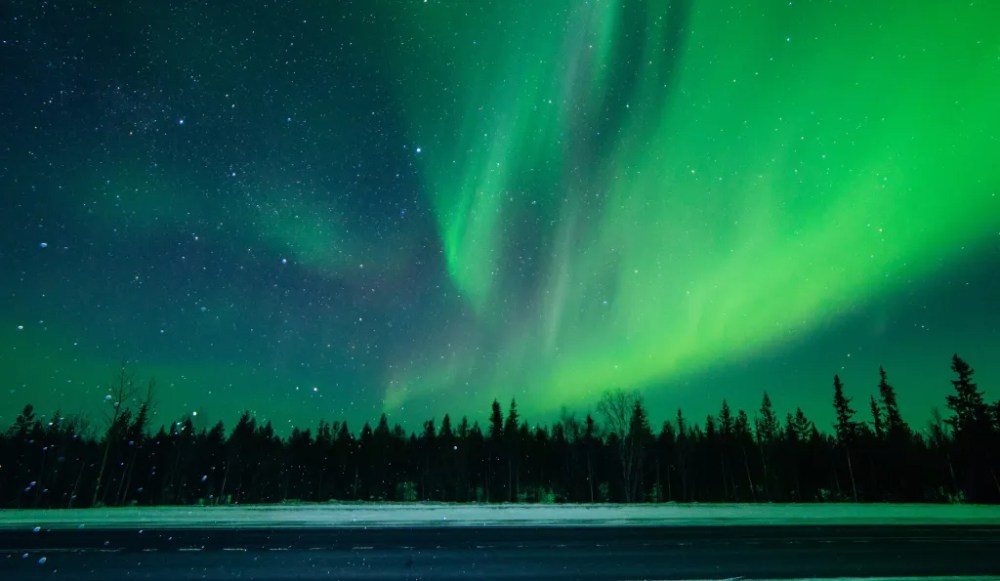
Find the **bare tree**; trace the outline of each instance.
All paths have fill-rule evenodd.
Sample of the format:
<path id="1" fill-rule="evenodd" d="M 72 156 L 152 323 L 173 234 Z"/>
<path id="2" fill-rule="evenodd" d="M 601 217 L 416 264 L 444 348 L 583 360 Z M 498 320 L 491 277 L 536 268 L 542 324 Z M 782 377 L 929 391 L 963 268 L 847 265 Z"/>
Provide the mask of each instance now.
<path id="1" fill-rule="evenodd" d="M 627 434 L 631 414 L 634 403 L 639 397 L 637 392 L 620 389 L 616 389 L 603 392 L 597 406 L 597 411 L 602 417 L 606 430 L 624 438 Z"/>
<path id="2" fill-rule="evenodd" d="M 604 391 L 598 404 L 597 409 L 603 418 L 606 429 L 617 436 L 617 451 L 621 466 L 624 485 L 626 502 L 631 502 L 635 499 L 637 479 L 641 477 L 640 470 L 642 450 L 642 440 L 631 429 L 633 415 L 637 409 L 641 410 L 642 402 L 641 397 L 637 391 L 626 391 L 622 389 Z"/>
<path id="3" fill-rule="evenodd" d="M 95 483 L 91 506 L 95 505 L 104 498 L 102 488 L 103 481 L 109 457 L 112 442 L 116 439 L 122 417 L 127 412 L 126 402 L 134 397 L 135 393 L 134 373 L 130 368 L 127 363 L 123 361 L 115 377 L 109 386 L 109 392 L 104 399 L 111 405 L 110 412 L 106 412 L 108 426 L 105 435 L 102 457 Z"/>

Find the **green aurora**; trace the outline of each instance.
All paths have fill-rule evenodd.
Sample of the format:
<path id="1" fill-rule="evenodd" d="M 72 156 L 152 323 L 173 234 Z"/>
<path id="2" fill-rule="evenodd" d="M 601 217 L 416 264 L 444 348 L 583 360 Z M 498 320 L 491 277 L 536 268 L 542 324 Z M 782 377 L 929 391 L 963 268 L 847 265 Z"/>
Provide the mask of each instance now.
<path id="1" fill-rule="evenodd" d="M 369 421 L 383 411 L 408 424 L 449 412 L 482 420 L 492 399 L 516 399 L 527 418 L 547 422 L 563 408 L 585 413 L 607 388 L 641 389 L 658 421 L 681 407 L 701 417 L 724 399 L 752 410 L 766 388 L 781 409 L 800 405 L 817 420 L 829 418 L 830 377 L 839 372 L 860 403 L 875 389 L 878 365 L 886 365 L 916 423 L 943 402 L 952 351 L 970 360 L 991 397 L 1000 378 L 1000 274 L 1000 105 L 1000 7 L 991 3 L 751 2 L 430 2 L 335 6 L 321 2 L 267 9 L 121 7 L 118 14 L 54 15 L 24 2 L 4 48 L 4 135 L 26 137 L 27 151 L 8 139 L 3 173 L 3 266 L 0 363 L 11 389 L 0 394 L 5 422 L 28 400 L 43 408 L 95 410 L 117 360 L 134 359 L 140 375 L 157 377 L 164 421 L 194 410 L 229 421 L 247 407 L 280 423 L 311 424 L 321 417 Z M 76 55 L 88 58 L 46 71 L 37 61 Z M 60 85 L 78 96 L 39 106 Z M 115 50 L 86 35 L 105 29 Z"/>
<path id="2" fill-rule="evenodd" d="M 454 45 L 453 51 L 426 51 L 434 71 L 434 55 L 444 55 L 440 77 L 421 67 L 402 83 L 422 96 L 409 107 L 416 135 L 457 135 L 452 139 L 431 139 L 421 165 L 432 197 L 450 277 L 501 341 L 499 360 L 483 371 L 486 384 L 501 386 L 512 376 L 539 387 L 541 406 L 592 401 L 608 386 L 646 385 L 801 338 L 873 298 L 893 294 L 906 281 L 931 274 L 968 247 L 995 246 L 1000 208 L 996 194 L 999 172 L 990 166 L 1000 125 L 1000 46 L 987 14 L 955 14 L 953 6 L 874 12 L 869 3 L 738 10 L 715 3 L 680 5 L 607 2 L 540 13 L 503 8 L 457 17 L 450 6 L 438 6 L 412 22 L 429 46 Z M 421 382 L 402 381 L 398 395 L 455 383 L 481 361 L 463 352 L 455 365 L 430 370 Z M 540 251 L 525 266 L 520 232 L 511 232 L 510 224 L 537 223 Z M 503 22 L 505 34 L 480 45 L 477 38 L 493 22 Z"/>

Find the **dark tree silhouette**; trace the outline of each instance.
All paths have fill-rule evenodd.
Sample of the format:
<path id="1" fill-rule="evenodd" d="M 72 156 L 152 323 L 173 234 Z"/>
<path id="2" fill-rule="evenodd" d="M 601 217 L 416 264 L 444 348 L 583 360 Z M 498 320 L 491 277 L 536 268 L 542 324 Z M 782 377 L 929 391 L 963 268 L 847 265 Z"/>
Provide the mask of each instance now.
<path id="1" fill-rule="evenodd" d="M 851 447 L 857 435 L 858 427 L 857 423 L 852 420 L 855 410 L 850 407 L 850 399 L 843 394 L 843 385 L 838 375 L 834 375 L 834 407 L 836 414 L 836 430 L 837 442 L 841 448 L 846 458 L 851 488 L 852 498 L 857 503 L 858 495 L 851 451 Z"/>
<path id="2" fill-rule="evenodd" d="M 632 474 L 625 484 L 631 488 L 627 493 L 627 497 L 640 502 L 644 495 L 644 485 L 646 470 L 646 459 L 648 452 L 648 447 L 652 444 L 653 436 L 648 420 L 647 414 L 640 397 L 635 397 L 633 401 L 627 438 L 628 442 L 626 447 L 631 457 L 629 461 Z"/>
<path id="3" fill-rule="evenodd" d="M 769 466 L 775 451 L 780 426 L 770 398 L 766 390 L 763 395 L 759 415 L 755 419 L 756 437 L 762 472 L 762 477 L 761 481 L 764 495 L 767 499 L 771 500 L 771 478 Z"/>
<path id="4" fill-rule="evenodd" d="M 104 437 L 103 452 L 96 477 L 91 505 L 103 504 L 107 491 L 104 480 L 109 461 L 113 450 L 118 451 L 131 414 L 127 407 L 128 400 L 133 397 L 135 392 L 134 379 L 134 374 L 129 368 L 124 361 L 120 366 L 117 375 L 109 387 L 109 392 L 105 400 L 112 406 L 107 421 L 107 430 Z"/>
<path id="5" fill-rule="evenodd" d="M 891 438 L 895 438 L 904 437 L 909 435 L 909 427 L 903 420 L 899 411 L 895 390 L 889 383 L 884 368 L 880 366 L 879 371 L 880 380 L 878 387 L 881 400 L 881 408 L 884 414 L 884 429 L 887 435 Z"/>
<path id="6" fill-rule="evenodd" d="M 954 432 L 954 445 L 957 462 L 967 474 L 967 480 L 978 484 L 966 490 L 970 500 L 987 501 L 1000 495 L 1000 480 L 997 469 L 1000 440 L 998 433 L 1000 427 L 995 424 L 983 394 L 973 380 L 974 369 L 955 353 L 952 359 L 951 369 L 958 376 L 951 381 L 956 393 L 946 396 L 947 405 L 953 415 L 946 420 Z"/>
<path id="7" fill-rule="evenodd" d="M 872 426 L 876 438 L 881 439 L 884 437 L 883 419 L 882 411 L 878 403 L 873 396 L 870 396 L 870 410 L 873 419 Z"/>
<path id="8" fill-rule="evenodd" d="M 880 368 L 878 396 L 868 399 L 872 414 L 870 425 L 858 422 L 839 377 L 834 376 L 834 431 L 824 435 L 799 407 L 781 423 L 766 393 L 753 420 L 723 400 L 720 411 L 700 424 L 688 421 L 680 410 L 654 434 L 642 400 L 635 392 L 609 392 L 597 403 L 603 426 L 589 414 L 581 422 L 568 412 L 550 426 L 530 426 L 513 401 L 506 417 L 495 400 L 490 410 L 486 435 L 477 422 L 464 418 L 455 426 L 449 415 L 426 421 L 417 433 L 409 433 L 382 414 L 374 428 L 366 423 L 356 435 L 342 420 L 292 428 L 286 436 L 279 436 L 267 420 L 250 411 L 242 412 L 228 433 L 221 421 L 207 428 L 194 426 L 191 414 L 151 431 L 152 396 L 136 402 L 132 371 L 119 369 L 114 385 L 122 395 L 109 401 L 107 421 L 95 435 L 81 415 L 44 414 L 27 404 L 0 435 L 0 507 L 57 507 L 109 505 L 228 504 L 334 500 L 500 502 L 635 502 L 784 501 L 817 502 L 834 500 L 940 502 L 1000 502 L 997 474 L 1000 445 L 1000 404 L 987 404 L 969 365 L 956 356 L 952 361 L 954 392 L 947 397 L 948 419 L 935 412 L 925 432 L 911 430 L 899 412 L 894 389 Z"/>
<path id="9" fill-rule="evenodd" d="M 506 461 L 506 471 L 507 477 L 506 486 L 507 496 L 506 500 L 510 502 L 517 499 L 519 492 L 520 458 L 522 441 L 527 439 L 525 434 L 521 433 L 520 428 L 519 417 L 516 406 L 516 401 L 512 398 L 503 431 L 504 453 Z"/>
<path id="10" fill-rule="evenodd" d="M 960 439 L 966 436 L 974 437 L 978 435 L 989 426 L 990 420 L 987 406 L 983 395 L 976 383 L 972 381 L 974 369 L 956 354 L 953 356 L 951 368 L 959 377 L 951 381 L 956 393 L 946 396 L 947 406 L 954 414 L 948 421 L 955 431 L 956 437 Z"/>
<path id="11" fill-rule="evenodd" d="M 639 476 L 637 464 L 641 455 L 639 448 L 641 444 L 640 438 L 631 437 L 631 424 L 637 403 L 641 408 L 641 402 L 637 393 L 619 389 L 604 392 L 598 404 L 598 409 L 605 421 L 605 425 L 609 431 L 608 437 L 615 445 L 621 469 L 621 482 L 626 502 L 631 502 L 637 489 L 636 480 Z"/>
<path id="12" fill-rule="evenodd" d="M 502 456 L 504 445 L 504 429 L 503 414 L 499 402 L 494 400 L 491 408 L 488 450 L 487 469 L 485 487 L 487 501 L 506 498 L 502 481 L 499 476 L 501 467 L 504 463 Z"/>

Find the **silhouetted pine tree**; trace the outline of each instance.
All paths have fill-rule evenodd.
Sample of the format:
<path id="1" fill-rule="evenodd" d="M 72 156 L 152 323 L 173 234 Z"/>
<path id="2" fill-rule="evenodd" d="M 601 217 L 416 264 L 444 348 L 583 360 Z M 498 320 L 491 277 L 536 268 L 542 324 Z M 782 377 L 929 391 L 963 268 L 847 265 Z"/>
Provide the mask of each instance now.
<path id="1" fill-rule="evenodd" d="M 682 410 L 679 407 L 676 416 L 677 429 L 676 444 L 676 458 L 677 470 L 679 474 L 680 490 L 680 500 L 686 502 L 691 500 L 688 488 L 689 477 L 687 460 L 689 444 L 688 429 Z"/>
<path id="2" fill-rule="evenodd" d="M 631 457 L 630 462 L 632 475 L 628 480 L 629 490 L 627 494 L 627 498 L 634 501 L 642 501 L 645 495 L 646 485 L 646 458 L 648 454 L 648 449 L 653 440 L 653 436 L 650 428 L 646 411 L 640 398 L 636 397 L 633 402 L 629 423 L 627 449 Z"/>
<path id="3" fill-rule="evenodd" d="M 884 437 L 882 412 L 874 397 L 875 396 L 870 396 L 870 411 L 873 418 L 873 422 L 872 424 L 875 437 L 880 440 Z"/>
<path id="4" fill-rule="evenodd" d="M 595 494 L 597 486 L 597 474 L 596 465 L 598 461 L 598 454 L 599 442 L 596 429 L 596 424 L 590 413 L 585 418 L 584 430 L 581 442 L 582 453 L 585 459 L 586 471 L 587 494 L 588 502 L 594 502 L 598 499 Z"/>
<path id="5" fill-rule="evenodd" d="M 505 487 L 507 495 L 506 499 L 509 503 L 518 499 L 520 480 L 520 469 L 522 441 L 525 437 L 520 430 L 519 417 L 516 406 L 516 401 L 512 399 L 504 426 L 503 435 L 503 446 L 506 469 L 506 482 Z"/>
<path id="6" fill-rule="evenodd" d="M 675 469 L 676 439 L 674 428 L 668 421 L 664 421 L 659 432 L 656 437 L 654 456 L 655 460 L 655 467 L 654 502 L 674 501 L 673 482 L 673 473 Z"/>
<path id="7" fill-rule="evenodd" d="M 936 411 L 924 437 L 910 429 L 900 415 L 894 389 L 880 368 L 878 396 L 869 400 L 871 422 L 858 423 L 839 377 L 834 378 L 834 409 L 837 418 L 832 435 L 823 435 L 799 408 L 780 425 L 767 393 L 752 424 L 744 411 L 733 413 L 727 402 L 701 425 L 686 420 L 679 409 L 675 421 L 663 423 L 654 439 L 646 410 L 636 394 L 620 391 L 619 406 L 602 406 L 603 427 L 589 415 L 579 423 L 567 412 L 552 426 L 528 426 L 513 403 L 505 420 L 498 403 L 491 410 L 488 435 L 464 417 L 456 429 L 446 414 L 439 424 L 428 420 L 418 433 L 408 433 L 382 415 L 374 429 L 367 423 L 355 437 L 345 422 L 320 422 L 315 431 L 298 427 L 280 437 L 269 422 L 245 411 L 228 434 L 220 421 L 209 429 L 194 426 L 191 414 L 150 433 L 151 406 L 125 397 L 108 413 L 115 420 L 93 434 L 80 416 L 42 415 L 28 404 L 0 436 L 0 507 L 62 507 L 101 504 L 211 504 L 273 502 L 285 500 L 408 500 L 557 502 L 718 501 L 818 501 L 856 497 L 874 501 L 998 501 L 997 452 L 1000 448 L 1000 404 L 986 404 L 971 367 L 957 356 L 952 360 L 954 392 L 946 400 L 950 414 L 944 421 Z"/>
<path id="8" fill-rule="evenodd" d="M 947 421 L 955 431 L 956 438 L 960 440 L 966 437 L 974 438 L 978 436 L 989 427 L 990 421 L 988 410 L 982 393 L 976 383 L 972 381 L 974 370 L 956 354 L 953 356 L 951 368 L 959 377 L 951 381 L 956 393 L 946 396 L 947 405 L 954 415 Z"/>
<path id="9" fill-rule="evenodd" d="M 834 407 L 836 414 L 836 430 L 837 442 L 846 457 L 851 489 L 852 499 L 857 503 L 858 495 L 851 450 L 854 441 L 857 435 L 858 424 L 852 420 L 855 410 L 850 407 L 850 399 L 843 394 L 843 385 L 838 375 L 834 375 Z"/>
<path id="10" fill-rule="evenodd" d="M 756 467 L 752 466 L 750 450 L 754 448 L 754 439 L 749 426 L 749 419 L 745 411 L 741 409 L 737 414 L 733 430 L 733 437 L 735 449 L 737 456 L 736 461 L 741 463 L 743 476 L 745 477 L 746 493 L 741 495 L 743 500 L 756 501 L 757 497 L 757 487 L 754 474 Z"/>
<path id="11" fill-rule="evenodd" d="M 437 471 L 440 489 L 440 500 L 452 502 L 457 500 L 459 484 L 457 477 L 456 462 L 457 442 L 456 437 L 451 425 L 450 415 L 445 413 L 439 430 L 437 439 L 438 457 L 434 467 Z"/>
<path id="12" fill-rule="evenodd" d="M 878 387 L 880 395 L 882 409 L 884 413 L 884 430 L 890 439 L 904 437 L 908 437 L 910 431 L 908 426 L 902 418 L 899 411 L 895 390 L 889 383 L 884 368 L 880 366 L 879 371 L 880 379 Z"/>
<path id="13" fill-rule="evenodd" d="M 765 498 L 769 500 L 774 500 L 771 493 L 771 460 L 774 454 L 780 426 L 776 414 L 773 409 L 772 403 L 766 391 L 764 391 L 759 414 L 755 419 L 756 438 L 762 471 L 761 484 Z"/>
<path id="14" fill-rule="evenodd" d="M 993 419 L 982 392 L 973 380 L 974 369 L 955 353 L 952 359 L 951 369 L 958 377 L 950 381 L 956 393 L 946 396 L 947 406 L 952 412 L 952 416 L 946 420 L 954 432 L 957 461 L 962 467 L 965 482 L 964 488 L 970 500 L 983 502 L 1000 498 L 1000 478 L 997 473 L 998 446 L 1000 439 L 994 426 Z"/>
<path id="15" fill-rule="evenodd" d="M 491 409 L 489 435 L 487 442 L 488 454 L 486 480 L 487 501 L 497 501 L 507 497 L 503 481 L 499 476 L 504 462 L 502 457 L 504 445 L 504 432 L 503 415 L 500 404 L 494 399 Z"/>
<path id="16" fill-rule="evenodd" d="M 393 499 L 396 493 L 397 472 L 399 468 L 397 455 L 394 448 L 391 430 L 386 414 L 382 413 L 376 426 L 371 435 L 371 440 L 368 444 L 371 454 L 365 456 L 366 461 L 369 456 L 373 461 L 365 469 L 371 480 L 368 487 L 371 498 L 378 500 L 386 500 Z M 363 436 L 365 430 L 361 430 Z M 362 441 L 362 446 L 366 445 Z"/>

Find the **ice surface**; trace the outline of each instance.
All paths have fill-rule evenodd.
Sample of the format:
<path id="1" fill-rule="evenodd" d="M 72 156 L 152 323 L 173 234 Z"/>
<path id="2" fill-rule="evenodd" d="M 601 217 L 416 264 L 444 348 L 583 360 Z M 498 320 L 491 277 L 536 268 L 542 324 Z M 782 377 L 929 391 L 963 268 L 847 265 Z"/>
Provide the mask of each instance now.
<path id="1" fill-rule="evenodd" d="M 262 505 L 198 507 L 186 506 L 98 508 L 90 509 L 29 509 L 0 511 L 0 529 L 11 529 L 126 528 L 220 528 L 327 527 L 505 526 L 688 526 L 711 525 L 739 526 L 762 525 L 937 525 L 950 524 L 973 525 L 1000 525 L 1000 506 L 972 505 L 856 504 L 765 504 L 549 505 L 503 505 L 416 503 L 331 503 L 325 504 Z"/>

